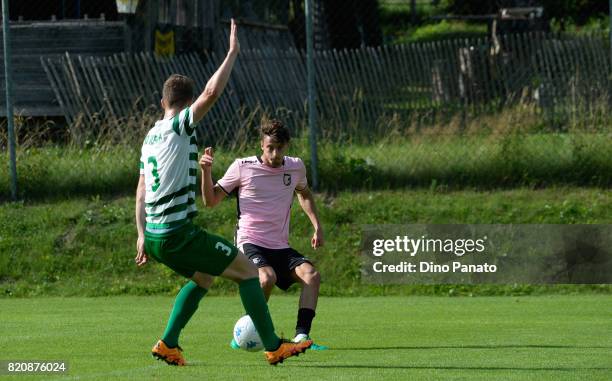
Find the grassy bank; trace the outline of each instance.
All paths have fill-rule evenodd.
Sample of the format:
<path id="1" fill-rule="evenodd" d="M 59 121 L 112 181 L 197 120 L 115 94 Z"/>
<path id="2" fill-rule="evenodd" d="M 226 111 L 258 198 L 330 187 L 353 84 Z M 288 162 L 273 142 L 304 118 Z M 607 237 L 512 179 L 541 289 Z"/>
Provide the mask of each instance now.
<path id="1" fill-rule="evenodd" d="M 541 134 L 439 135 L 399 136 L 365 144 L 345 142 L 341 145 L 328 141 L 319 144 L 319 170 L 321 187 L 327 191 L 358 190 L 376 190 L 409 187 L 446 187 L 452 189 L 476 187 L 483 189 L 505 188 L 521 186 L 536 187 L 556 185 L 572 185 L 609 187 L 612 183 L 612 136 L 606 133 L 546 133 Z M 41 147 L 18 151 L 17 167 L 20 198 L 37 199 L 49 197 L 62 198 L 86 195 L 104 195 L 131 194 L 136 186 L 138 174 L 139 145 L 118 144 L 99 148 Z M 214 177 L 219 179 L 234 158 L 256 154 L 258 145 L 253 143 L 253 149 L 238 151 L 217 150 Z M 302 157 L 309 166 L 308 139 L 295 139 L 289 154 Z M 0 166 L 0 200 L 9 198 L 10 192 L 8 165 Z"/>
<path id="2" fill-rule="evenodd" d="M 540 190 L 521 189 L 490 192 L 464 191 L 447 191 L 440 187 L 427 190 L 359 192 L 344 192 L 336 195 L 322 194 L 318 196 L 319 209 L 326 231 L 327 244 L 322 250 L 314 251 L 309 248 L 311 229 L 308 220 L 297 205 L 293 209 L 291 242 L 294 247 L 313 259 L 323 274 L 322 295 L 374 295 L 397 294 L 447 295 L 514 295 L 547 293 L 612 292 L 611 286 L 465 285 L 395 286 L 365 286 L 360 283 L 359 252 L 362 224 L 453 223 L 540 223 L 566 224 L 579 223 L 610 223 L 612 214 L 612 196 L 608 190 L 560 187 Z M 134 199 L 130 195 L 116 198 L 99 197 L 77 198 L 63 201 L 27 203 L 4 203 L 0 208 L 0 296 L 68 295 L 174 294 L 183 281 L 161 265 L 153 264 L 137 270 L 132 260 L 135 255 Z M 203 210 L 198 199 L 201 212 L 195 221 L 200 225 L 226 237 L 232 237 L 235 221 L 235 200 L 229 200 L 212 210 Z M 235 292 L 234 285 L 224 281 L 218 281 L 212 293 Z"/>

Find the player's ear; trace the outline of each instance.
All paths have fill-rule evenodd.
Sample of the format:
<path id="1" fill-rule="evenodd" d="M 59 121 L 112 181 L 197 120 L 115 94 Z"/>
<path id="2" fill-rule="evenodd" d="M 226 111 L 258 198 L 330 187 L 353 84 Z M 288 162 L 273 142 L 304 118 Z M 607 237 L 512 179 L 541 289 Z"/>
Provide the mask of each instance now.
<path id="1" fill-rule="evenodd" d="M 165 110 L 166 108 L 165 99 L 162 97 L 161 101 L 160 99 L 160 104 L 162 108 L 163 109 Z"/>

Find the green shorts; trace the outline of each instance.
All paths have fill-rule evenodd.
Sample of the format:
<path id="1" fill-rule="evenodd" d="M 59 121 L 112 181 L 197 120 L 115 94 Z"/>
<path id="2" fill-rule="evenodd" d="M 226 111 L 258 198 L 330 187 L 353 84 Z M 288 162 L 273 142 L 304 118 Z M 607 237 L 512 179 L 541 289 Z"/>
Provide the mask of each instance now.
<path id="1" fill-rule="evenodd" d="M 190 222 L 174 231 L 161 235 L 145 232 L 145 253 L 159 262 L 164 264 L 176 272 L 188 278 L 192 277 L 196 271 L 216 276 L 221 274 L 231 263 L 238 253 L 238 249 L 228 241 L 218 236 L 211 234 Z"/>

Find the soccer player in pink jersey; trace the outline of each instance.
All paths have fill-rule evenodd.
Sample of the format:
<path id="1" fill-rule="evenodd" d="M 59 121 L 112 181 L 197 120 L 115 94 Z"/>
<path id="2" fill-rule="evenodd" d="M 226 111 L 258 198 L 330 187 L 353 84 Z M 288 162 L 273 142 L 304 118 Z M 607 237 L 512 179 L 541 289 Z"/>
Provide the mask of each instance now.
<path id="1" fill-rule="evenodd" d="M 308 340 L 319 294 L 320 276 L 310 260 L 291 248 L 288 241 L 291 206 L 295 192 L 302 208 L 309 218 L 314 228 L 314 233 L 311 239 L 311 246 L 316 249 L 324 244 L 323 230 L 317 212 L 313 195 L 308 186 L 305 166 L 300 158 L 285 156 L 289 146 L 290 134 L 285 125 L 276 119 L 263 124 L 260 129 L 262 155 L 236 159 L 230 166 L 223 177 L 214 186 L 211 173 L 214 157 L 212 148 L 207 148 L 200 161 L 202 169 L 202 190 L 204 201 L 207 207 L 213 207 L 230 194 L 237 194 L 238 218 L 236 237 L 236 245 L 258 266 L 260 282 L 267 301 L 274 286 L 286 291 L 293 283 L 298 282 L 302 285 L 294 342 Z M 326 349 L 327 347 L 313 344 L 311 349 Z M 238 346 L 232 341 L 232 348 Z"/>

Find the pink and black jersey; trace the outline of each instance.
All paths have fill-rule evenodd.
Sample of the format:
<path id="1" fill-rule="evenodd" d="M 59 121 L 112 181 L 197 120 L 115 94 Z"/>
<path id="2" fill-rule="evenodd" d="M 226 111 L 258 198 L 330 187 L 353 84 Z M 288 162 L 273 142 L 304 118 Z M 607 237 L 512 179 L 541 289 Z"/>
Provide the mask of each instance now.
<path id="1" fill-rule="evenodd" d="M 237 192 L 238 205 L 237 246 L 241 248 L 243 244 L 250 243 L 271 249 L 283 249 L 289 247 L 288 237 L 290 218 L 290 211 L 295 190 L 303 190 L 307 187 L 306 169 L 301 159 L 285 156 L 282 166 L 275 168 L 264 164 L 258 156 L 253 156 L 235 160 L 222 178 L 216 184 L 228 195 L 233 192 Z"/>

